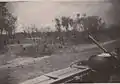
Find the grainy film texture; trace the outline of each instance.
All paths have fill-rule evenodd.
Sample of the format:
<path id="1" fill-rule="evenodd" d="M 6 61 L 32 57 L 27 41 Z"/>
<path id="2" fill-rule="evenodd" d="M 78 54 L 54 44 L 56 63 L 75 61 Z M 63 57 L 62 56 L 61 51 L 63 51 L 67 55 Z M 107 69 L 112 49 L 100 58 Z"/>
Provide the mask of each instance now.
<path id="1" fill-rule="evenodd" d="M 22 1 L 0 2 L 0 75 L 0 84 L 47 84 L 70 83 L 111 83 L 115 82 L 120 83 L 120 15 L 119 17 L 120 11 L 120 0 L 73 0 L 67 1 L 59 0 L 49 1 L 51 0 L 45 1 Z"/>

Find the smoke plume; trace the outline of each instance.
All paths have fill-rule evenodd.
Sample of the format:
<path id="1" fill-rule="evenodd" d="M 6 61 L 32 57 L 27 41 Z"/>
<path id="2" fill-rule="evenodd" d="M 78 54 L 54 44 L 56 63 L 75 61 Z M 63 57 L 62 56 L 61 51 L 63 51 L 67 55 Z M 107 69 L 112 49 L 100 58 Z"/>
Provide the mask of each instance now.
<path id="1" fill-rule="evenodd" d="M 111 6 L 108 16 L 110 17 L 114 24 L 120 25 L 120 0 L 109 0 L 111 4 Z"/>

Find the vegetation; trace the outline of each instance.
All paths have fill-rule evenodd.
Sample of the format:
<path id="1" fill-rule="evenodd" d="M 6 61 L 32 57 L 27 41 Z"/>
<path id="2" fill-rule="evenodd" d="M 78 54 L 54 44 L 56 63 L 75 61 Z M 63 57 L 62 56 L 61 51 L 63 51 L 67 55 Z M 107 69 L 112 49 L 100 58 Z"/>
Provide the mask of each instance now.
<path id="1" fill-rule="evenodd" d="M 88 16 L 85 14 L 84 13 L 81 17 L 80 14 L 76 14 L 76 18 L 66 17 L 67 16 L 62 16 L 59 18 L 55 18 L 55 25 L 56 31 L 49 31 L 50 27 L 47 32 L 43 32 L 39 31 L 37 27 L 34 25 L 28 26 L 30 27 L 25 27 L 25 30 L 23 31 L 23 35 L 25 35 L 25 39 L 27 37 L 33 40 L 33 46 L 28 47 L 23 51 L 19 53 L 23 53 L 20 55 L 28 55 L 26 56 L 34 55 L 34 57 L 44 55 L 51 55 L 51 54 L 56 52 L 56 50 L 61 50 L 59 49 L 67 48 L 69 46 L 74 46 L 72 45 L 91 43 L 91 41 L 87 38 L 88 34 L 88 33 L 92 33 L 92 34 L 98 41 L 102 41 L 102 42 L 118 38 L 114 35 L 116 34 L 117 36 L 119 32 L 118 31 L 119 26 L 113 29 L 114 28 L 109 28 L 113 26 L 114 25 L 110 26 L 107 30 L 105 22 L 98 16 Z M 118 33 L 115 32 L 117 31 Z M 17 37 L 17 34 L 16 35 Z"/>
<path id="2" fill-rule="evenodd" d="M 14 16 L 8 11 L 7 6 L 7 2 L 1 2 L 0 5 L 0 23 L 1 21 L 0 26 L 0 35 L 1 39 L 0 37 L 1 42 L 0 43 L 1 43 L 0 47 L 3 48 L 3 46 L 4 48 L 3 43 L 5 44 L 6 42 L 7 44 L 9 39 L 7 38 L 13 38 L 15 34 L 15 27 L 16 29 L 15 24 L 17 19 L 18 18 Z"/>
<path id="3" fill-rule="evenodd" d="M 36 50 L 39 54 L 43 54 L 43 52 L 50 52 L 50 54 L 54 52 L 54 50 L 64 48 L 71 45 L 76 44 L 86 43 L 90 43 L 90 42 L 87 37 L 88 33 L 92 33 L 95 36 L 97 36 L 98 40 L 101 40 L 101 36 L 100 33 L 110 36 L 109 35 L 113 38 L 113 36 L 106 32 L 105 25 L 106 25 L 104 21 L 103 21 L 101 17 L 97 16 L 88 16 L 85 14 L 82 15 L 78 13 L 77 15 L 76 13 L 76 18 L 73 18 L 69 16 L 62 16 L 58 18 L 55 18 L 55 25 L 56 31 L 52 32 L 48 26 L 47 30 L 48 30 L 47 32 L 43 32 L 39 31 L 37 27 L 35 25 L 31 25 L 27 27 L 24 27 L 24 31 L 21 33 L 20 34 L 24 36 L 20 38 L 23 40 L 23 38 L 29 38 L 33 40 L 33 42 L 32 40 L 34 46 L 33 47 L 29 47 L 30 51 L 32 50 L 32 51 L 34 50 L 36 54 Z M 0 19 L 1 23 L 0 28 L 0 36 L 4 38 L 2 39 L 0 39 L 2 44 L 3 42 L 4 44 L 3 40 L 4 42 L 5 40 L 7 45 L 9 43 L 9 39 L 15 39 L 15 36 L 18 44 L 20 44 L 21 43 L 19 35 L 15 32 L 16 28 L 16 25 L 17 17 L 13 16 L 8 10 L 6 6 L 8 4 L 6 3 L 0 3 L 1 14 L 0 17 L 1 17 Z M 25 53 L 29 53 L 29 50 L 25 52 Z M 3 46 L 3 44 L 0 45 Z M 108 40 L 107 38 L 106 40 Z M 6 37 L 8 38 L 5 38 Z"/>
<path id="4" fill-rule="evenodd" d="M 81 14 L 77 14 L 75 19 L 73 18 L 63 16 L 59 18 L 55 18 L 56 26 L 56 30 L 60 32 L 62 29 L 63 26 L 64 30 L 69 31 L 70 31 L 70 28 L 72 28 L 71 31 L 75 30 L 76 31 L 80 31 L 78 32 L 82 31 L 86 31 L 91 32 L 99 30 L 103 28 L 104 28 L 105 22 L 103 22 L 102 18 L 101 18 L 98 16 L 86 16 L 86 14 L 85 14 L 82 16 L 79 15 Z"/>

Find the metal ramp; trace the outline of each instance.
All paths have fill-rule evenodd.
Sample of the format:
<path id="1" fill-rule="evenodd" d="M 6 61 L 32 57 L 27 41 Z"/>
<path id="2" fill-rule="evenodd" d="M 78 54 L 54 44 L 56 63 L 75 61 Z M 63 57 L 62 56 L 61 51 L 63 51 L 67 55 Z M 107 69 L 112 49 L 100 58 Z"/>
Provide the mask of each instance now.
<path id="1" fill-rule="evenodd" d="M 90 70 L 91 72 L 91 69 L 87 67 L 83 66 L 79 66 L 79 68 L 72 68 L 70 67 L 56 71 L 48 73 L 48 74 L 43 75 L 39 77 L 33 78 L 35 79 L 28 80 L 22 83 L 19 84 L 52 84 L 65 83 L 69 82 L 75 79 L 73 78 L 76 76 L 82 77 L 80 78 L 83 79 L 81 78 L 89 73 Z"/>

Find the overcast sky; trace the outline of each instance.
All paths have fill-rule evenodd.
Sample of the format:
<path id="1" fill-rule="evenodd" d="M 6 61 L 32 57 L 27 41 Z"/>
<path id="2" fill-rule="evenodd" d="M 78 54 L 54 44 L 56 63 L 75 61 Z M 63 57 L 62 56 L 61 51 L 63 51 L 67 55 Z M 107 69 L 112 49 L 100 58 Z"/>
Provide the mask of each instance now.
<path id="1" fill-rule="evenodd" d="M 11 12 L 18 17 L 18 22 L 17 20 L 19 27 L 18 25 L 17 31 L 21 31 L 22 30 L 22 26 L 27 26 L 31 24 L 35 24 L 37 28 L 38 27 L 40 30 L 41 25 L 53 27 L 52 28 L 54 31 L 53 24 L 54 26 L 52 19 L 53 21 L 55 17 L 58 17 L 62 15 L 69 16 L 75 16 L 75 14 L 79 12 L 81 14 L 86 13 L 88 15 L 98 15 L 102 17 L 107 23 L 111 23 L 111 22 L 107 16 L 109 11 L 109 9 L 111 5 L 111 3 L 107 2 L 101 2 L 101 0 L 86 0 L 82 1 L 84 0 L 74 1 L 73 3 L 73 0 L 69 1 L 57 0 L 48 1 L 47 0 L 43 1 L 38 1 L 34 2 L 36 1 L 29 2 L 31 1 L 27 2 L 12 2 L 8 5 L 11 7 L 9 7 Z"/>

